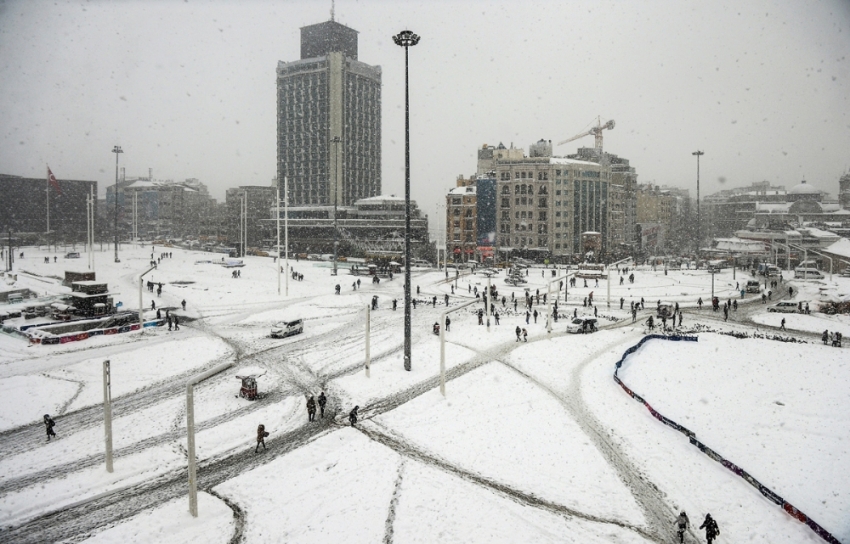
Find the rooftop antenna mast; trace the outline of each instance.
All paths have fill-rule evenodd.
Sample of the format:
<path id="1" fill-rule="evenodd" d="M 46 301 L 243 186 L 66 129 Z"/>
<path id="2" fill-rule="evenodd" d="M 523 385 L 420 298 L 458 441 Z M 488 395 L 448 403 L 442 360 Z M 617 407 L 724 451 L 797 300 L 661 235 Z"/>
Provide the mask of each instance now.
<path id="1" fill-rule="evenodd" d="M 335 0 L 332 0 L 331 17 L 331 21 L 335 21 Z"/>

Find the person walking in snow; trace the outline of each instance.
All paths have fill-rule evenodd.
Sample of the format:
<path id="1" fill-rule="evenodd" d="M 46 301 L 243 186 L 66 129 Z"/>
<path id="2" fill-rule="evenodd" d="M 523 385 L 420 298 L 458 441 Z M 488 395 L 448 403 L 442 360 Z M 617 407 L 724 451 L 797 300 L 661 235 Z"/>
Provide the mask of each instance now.
<path id="1" fill-rule="evenodd" d="M 310 396 L 306 403 L 308 415 L 308 421 L 312 422 L 315 421 L 316 403 L 313 397 L 314 396 Z"/>
<path id="2" fill-rule="evenodd" d="M 264 439 L 269 436 L 269 433 L 265 431 L 265 428 L 263 424 L 259 424 L 257 431 L 257 444 L 255 448 L 255 453 L 257 453 L 260 444 L 262 444 L 265 450 L 267 449 L 265 443 Z"/>
<path id="3" fill-rule="evenodd" d="M 520 342 L 521 341 L 521 337 L 522 329 L 519 327 L 521 326 L 517 326 L 515 330 L 516 336 L 516 342 Z"/>
<path id="4" fill-rule="evenodd" d="M 449 332 L 450 331 L 450 327 L 451 321 L 449 317 L 450 316 L 446 316 L 445 325 L 445 332 Z"/>
<path id="5" fill-rule="evenodd" d="M 161 319 L 161 313 L 160 309 L 157 309 L 156 314 L 156 318 L 157 320 Z"/>
<path id="6" fill-rule="evenodd" d="M 527 343 L 527 338 L 528 334 L 526 329 L 524 327 L 522 330 L 523 337 L 523 341 Z"/>
<path id="7" fill-rule="evenodd" d="M 677 528 L 677 534 L 680 543 L 684 543 L 684 534 L 687 530 L 689 526 L 689 519 L 685 511 L 681 511 L 674 524 Z"/>
<path id="8" fill-rule="evenodd" d="M 533 312 L 533 316 L 535 324 L 537 323 L 538 313 L 536 309 Z"/>
<path id="9" fill-rule="evenodd" d="M 711 516 L 710 514 L 706 514 L 705 520 L 700 527 L 700 529 L 705 529 L 707 543 L 712 544 L 717 537 L 720 533 L 719 527 L 716 522 Z"/>
<path id="10" fill-rule="evenodd" d="M 54 430 L 55 425 L 55 421 L 48 415 L 50 414 L 45 414 L 43 417 L 46 428 L 47 440 L 50 441 L 51 437 L 56 437 Z"/>
<path id="11" fill-rule="evenodd" d="M 324 413 L 325 407 L 327 403 L 327 399 L 324 393 L 325 392 L 321 392 L 318 398 L 318 403 L 320 410 L 320 417 L 322 418 L 324 417 Z"/>
<path id="12" fill-rule="evenodd" d="M 176 314 L 173 318 L 174 329 L 175 331 L 179 330 L 179 322 L 178 317 Z"/>
<path id="13" fill-rule="evenodd" d="M 171 316 L 167 316 L 167 320 L 168 330 L 171 331 L 172 329 L 172 320 Z"/>
<path id="14" fill-rule="evenodd" d="M 184 298 L 181 303 L 183 309 L 185 312 L 186 306 L 186 302 Z"/>
<path id="15" fill-rule="evenodd" d="M 785 325 L 786 321 L 785 318 L 782 318 L 781 323 L 780 330 L 786 330 Z"/>
<path id="16" fill-rule="evenodd" d="M 151 302 L 151 308 L 152 310 L 156 309 L 155 302 L 153 299 Z"/>
<path id="17" fill-rule="evenodd" d="M 496 312 L 492 315 L 494 315 L 495 323 L 495 325 L 499 325 L 500 321 L 500 317 L 498 312 Z"/>
<path id="18" fill-rule="evenodd" d="M 355 406 L 351 411 L 349 414 L 349 420 L 352 427 L 357 423 L 358 414 L 359 406 Z"/>

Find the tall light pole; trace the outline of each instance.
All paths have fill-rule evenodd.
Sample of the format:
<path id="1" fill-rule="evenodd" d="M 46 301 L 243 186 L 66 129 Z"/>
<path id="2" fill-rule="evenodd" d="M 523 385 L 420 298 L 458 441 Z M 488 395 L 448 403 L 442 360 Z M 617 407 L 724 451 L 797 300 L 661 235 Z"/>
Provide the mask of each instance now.
<path id="1" fill-rule="evenodd" d="M 699 182 L 699 160 L 702 155 L 704 155 L 704 151 L 697 150 L 691 154 L 697 157 L 697 212 L 698 214 L 697 231 L 696 252 L 697 256 L 697 267 L 699 264 L 699 260 L 701 237 L 701 226 L 700 205 Z"/>
<path id="2" fill-rule="evenodd" d="M 118 175 L 119 171 L 118 166 L 119 154 L 123 153 L 122 147 L 115 145 L 112 152 L 116 154 L 116 165 L 115 184 L 114 197 L 115 201 L 114 210 L 114 260 L 116 263 L 120 262 L 118 256 Z"/>
<path id="3" fill-rule="evenodd" d="M 334 197 L 334 218 L 333 227 L 334 233 L 333 256 L 333 275 L 336 276 L 338 272 L 337 269 L 338 247 L 339 246 L 337 222 L 338 206 L 339 179 L 339 145 L 342 139 L 338 136 L 334 136 L 331 140 L 335 148 L 335 164 L 334 187 L 333 193 Z"/>
<path id="4" fill-rule="evenodd" d="M 410 148 L 409 135 L 410 131 L 409 118 L 409 47 L 414 46 L 419 42 L 420 37 L 409 30 L 405 30 L 392 37 L 397 46 L 404 47 L 405 53 L 405 155 L 405 307 L 404 330 L 404 367 L 406 371 L 411 371 L 411 290 L 410 267 L 410 239 L 411 235 L 410 218 Z"/>

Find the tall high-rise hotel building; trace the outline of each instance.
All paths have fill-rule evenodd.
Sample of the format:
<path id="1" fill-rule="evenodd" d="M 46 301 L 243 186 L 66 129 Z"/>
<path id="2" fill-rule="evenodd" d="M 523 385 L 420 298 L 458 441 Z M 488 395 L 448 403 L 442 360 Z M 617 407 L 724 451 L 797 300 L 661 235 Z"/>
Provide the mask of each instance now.
<path id="1" fill-rule="evenodd" d="M 349 206 L 359 199 L 379 195 L 381 191 L 381 68 L 358 62 L 358 32 L 332 20 L 301 28 L 301 59 L 293 62 L 278 61 L 277 72 L 277 173 L 281 186 L 284 176 L 289 179 L 290 205 Z"/>

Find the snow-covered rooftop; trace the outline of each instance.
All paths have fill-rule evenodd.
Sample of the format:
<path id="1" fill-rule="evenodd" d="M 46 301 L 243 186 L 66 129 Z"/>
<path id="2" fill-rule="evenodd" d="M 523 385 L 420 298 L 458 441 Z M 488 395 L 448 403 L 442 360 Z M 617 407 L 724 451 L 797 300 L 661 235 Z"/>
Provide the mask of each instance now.
<path id="1" fill-rule="evenodd" d="M 823 251 L 836 255 L 850 259 L 850 241 L 846 238 L 841 238 L 836 242 L 831 245 L 826 247 Z"/>
<path id="2" fill-rule="evenodd" d="M 574 165 L 597 166 L 595 167 L 601 166 L 597 163 L 588 161 L 583 161 L 575 159 L 566 158 L 560 157 L 551 157 L 550 160 L 550 164 L 563 165 Z"/>

